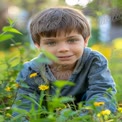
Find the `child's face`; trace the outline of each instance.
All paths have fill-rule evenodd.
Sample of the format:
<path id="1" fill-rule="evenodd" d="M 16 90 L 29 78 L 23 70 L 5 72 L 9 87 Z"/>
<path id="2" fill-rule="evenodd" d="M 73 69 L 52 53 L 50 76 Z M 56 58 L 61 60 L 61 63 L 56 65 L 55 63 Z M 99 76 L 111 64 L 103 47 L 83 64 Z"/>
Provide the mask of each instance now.
<path id="1" fill-rule="evenodd" d="M 69 34 L 62 33 L 56 37 L 41 37 L 41 39 L 39 48 L 42 48 L 56 56 L 59 60 L 55 63 L 62 65 L 67 65 L 76 63 L 77 60 L 82 56 L 84 49 L 84 47 L 86 47 L 88 43 L 88 37 L 85 41 L 80 33 L 79 35 L 78 33 L 74 31 Z"/>

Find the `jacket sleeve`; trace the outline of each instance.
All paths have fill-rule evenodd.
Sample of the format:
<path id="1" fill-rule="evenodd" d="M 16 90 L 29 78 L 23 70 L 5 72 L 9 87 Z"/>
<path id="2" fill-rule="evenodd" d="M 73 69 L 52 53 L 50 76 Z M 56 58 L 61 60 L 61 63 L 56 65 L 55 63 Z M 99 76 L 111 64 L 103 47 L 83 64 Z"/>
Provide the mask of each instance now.
<path id="1" fill-rule="evenodd" d="M 107 63 L 108 63 L 105 57 L 101 55 L 99 56 L 94 57 L 96 58 L 91 59 L 92 61 L 88 75 L 88 88 L 86 94 L 86 99 L 87 103 L 85 104 L 89 104 L 90 101 L 94 99 L 97 102 L 101 101 L 105 102 L 105 107 L 113 112 L 117 111 L 116 110 L 116 103 L 115 96 L 116 92 L 115 83 L 112 77 Z"/>
<path id="2" fill-rule="evenodd" d="M 33 102 L 25 97 L 23 96 L 28 96 L 35 100 L 37 103 L 38 101 L 39 95 L 37 91 L 38 87 L 37 89 L 36 83 L 35 85 L 31 80 L 30 78 L 29 80 L 29 75 L 30 73 L 28 68 L 28 64 L 26 63 L 21 71 L 18 76 L 16 80 L 18 83 L 19 85 L 20 83 L 20 87 L 17 91 L 16 97 L 13 105 L 12 106 L 13 109 L 16 108 L 22 109 L 28 112 L 30 111 L 31 107 L 31 105 Z M 13 112 L 12 116 L 14 117 L 20 114 L 17 112 L 13 111 Z M 22 117 L 20 118 L 18 119 L 20 120 L 22 118 L 22 120 L 23 122 L 27 122 L 27 120 L 23 117 Z M 36 108 L 37 108 L 36 104 L 35 107 Z"/>

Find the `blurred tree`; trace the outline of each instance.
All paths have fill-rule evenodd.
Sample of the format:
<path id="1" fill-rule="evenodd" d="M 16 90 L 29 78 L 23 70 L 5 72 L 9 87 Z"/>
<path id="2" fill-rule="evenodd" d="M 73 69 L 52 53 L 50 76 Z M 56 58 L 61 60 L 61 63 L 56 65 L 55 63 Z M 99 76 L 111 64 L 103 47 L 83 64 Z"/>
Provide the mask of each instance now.
<path id="1" fill-rule="evenodd" d="M 3 25 L 7 25 L 7 20 L 6 22 L 7 16 L 7 7 L 4 3 L 3 4 L 1 0 L 0 7 L 0 34 L 3 26 Z"/>
<path id="2" fill-rule="evenodd" d="M 88 4 L 87 7 L 91 9 L 91 10 L 95 10 L 93 11 L 99 13 L 98 15 L 101 13 L 106 13 L 111 11 L 111 9 L 118 8 L 118 9 L 122 9 L 122 0 L 94 0 Z"/>
<path id="3" fill-rule="evenodd" d="M 28 26 L 28 22 L 31 16 L 32 16 L 39 11 L 52 6 L 64 5 L 66 6 L 65 0 L 16 0 L 18 1 L 12 0 L 1 0 L 0 9 L 0 16 L 2 19 L 0 21 L 0 33 L 2 28 L 2 27 L 7 24 L 7 20 L 6 22 L 7 17 L 8 13 L 7 15 L 8 8 L 12 7 L 10 6 L 15 6 L 19 8 L 22 11 L 27 13 L 27 16 L 25 17 L 23 17 L 25 22 L 23 27 L 21 23 L 22 19 L 21 17 L 19 21 L 20 28 L 16 27 L 23 33 L 23 37 L 15 37 L 15 40 L 19 41 L 28 42 L 29 39 L 27 30 Z M 80 9 L 82 9 L 84 14 L 89 15 L 97 19 L 100 16 L 104 14 L 110 14 L 112 22 L 119 24 L 122 22 L 122 0 L 105 0 L 99 1 L 101 0 L 93 0 L 92 2 L 88 3 L 89 4 L 85 7 L 78 5 L 72 7 Z M 91 31 L 94 33 L 92 37 L 95 37 L 95 39 L 93 38 L 92 40 L 98 40 L 97 35 L 97 28 L 92 28 L 95 30 Z M 10 43 L 3 42 L 6 43 L 2 45 L 5 45 L 0 47 L 9 47 Z M 95 33 L 95 36 L 94 35 Z"/>
<path id="4" fill-rule="evenodd" d="M 101 25 L 102 30 L 107 31 L 103 33 L 103 31 L 98 34 L 106 35 L 106 37 L 110 37 L 106 40 L 112 41 L 111 40 L 118 36 L 120 36 L 122 35 L 118 33 L 120 32 L 117 32 L 118 29 L 119 31 L 122 26 L 122 0 L 94 0 L 88 4 L 86 8 L 83 8 L 85 14 L 90 16 L 97 20 L 96 22 L 97 22 L 98 27 L 100 27 Z M 96 35 L 95 37 L 97 37 L 95 30 L 94 29 L 96 28 L 92 28 L 93 36 L 94 37 L 94 35 Z M 108 31 L 105 27 L 105 25 L 108 27 L 107 25 L 110 25 L 110 27 Z M 105 39 L 101 36 L 103 41 L 105 41 Z M 102 39 L 100 39 L 98 37 L 98 41 Z M 94 38 L 92 40 L 97 39 L 97 38 Z M 97 36 L 100 37 L 100 35 Z"/>
<path id="5" fill-rule="evenodd" d="M 22 38 L 21 36 L 15 36 L 14 40 L 20 42 L 20 41 L 24 43 L 23 44 L 26 42 L 29 42 L 30 38 L 28 36 L 28 25 L 30 17 L 32 16 L 39 11 L 52 6 L 65 5 L 65 1 L 63 0 L 59 1 L 61 0 L 16 0 L 18 1 L 12 0 L 1 0 L 0 7 L 0 15 L 1 19 L 0 20 L 0 32 L 2 31 L 2 27 L 6 25 L 7 25 L 7 19 L 10 15 L 10 13 L 14 13 L 15 14 L 15 12 L 19 11 L 16 15 L 13 15 L 19 17 L 14 21 L 19 21 L 18 22 L 18 23 L 16 22 L 15 25 L 16 28 L 23 33 L 23 34 Z M 10 47 L 11 41 L 4 41 L 6 42 L 1 42 L 0 49 L 5 49 Z M 13 9 L 10 9 L 11 8 Z"/>

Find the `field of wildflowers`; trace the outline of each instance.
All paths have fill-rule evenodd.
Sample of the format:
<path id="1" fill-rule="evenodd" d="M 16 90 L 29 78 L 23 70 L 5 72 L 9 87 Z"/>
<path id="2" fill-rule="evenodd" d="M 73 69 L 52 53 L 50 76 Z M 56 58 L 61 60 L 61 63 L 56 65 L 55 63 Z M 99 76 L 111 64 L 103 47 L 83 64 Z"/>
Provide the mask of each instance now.
<path id="1" fill-rule="evenodd" d="M 26 98 L 30 100 L 40 108 L 36 110 L 35 111 L 33 103 L 31 110 L 28 112 L 24 110 L 18 109 L 11 109 L 11 107 L 14 101 L 16 93 L 16 90 L 21 86 L 15 82 L 16 77 L 18 73 L 22 67 L 22 64 L 26 61 L 32 59 L 36 54 L 37 56 L 39 52 L 36 50 L 35 51 L 31 49 L 24 48 L 20 43 L 16 43 L 12 38 L 13 38 L 12 33 L 21 34 L 19 31 L 14 28 L 13 27 L 13 22 L 9 19 L 10 26 L 7 26 L 3 28 L 3 32 L 0 36 L 0 41 L 4 41 L 8 39 L 10 39 L 13 43 L 12 47 L 7 51 L 1 51 L 0 54 L 0 67 L 1 65 L 0 72 L 0 122 L 23 122 L 23 116 L 26 116 L 29 121 L 32 122 L 82 122 L 121 122 L 122 120 L 122 81 L 121 83 L 122 75 L 122 70 L 121 66 L 122 60 L 122 38 L 119 38 L 112 41 L 112 43 L 106 44 L 98 44 L 94 45 L 91 47 L 93 50 L 97 50 L 104 54 L 108 60 L 110 69 L 114 79 L 116 83 L 117 91 L 116 99 L 117 99 L 118 104 L 117 108 L 117 112 L 116 114 L 112 114 L 110 110 L 106 109 L 104 109 L 104 102 L 93 102 L 92 106 L 86 107 L 83 106 L 80 102 L 78 106 L 79 109 L 74 111 L 73 109 L 72 111 L 72 106 L 68 104 L 65 103 L 70 102 L 74 103 L 73 102 L 74 98 L 70 97 L 59 97 L 59 94 L 62 87 L 66 85 L 75 85 L 67 81 L 68 82 L 62 81 L 57 81 L 54 85 L 58 87 L 57 92 L 56 90 L 56 95 L 52 96 L 48 96 L 48 91 L 49 87 L 48 84 L 42 85 L 39 86 L 39 90 L 42 90 L 41 95 L 39 103 L 36 103 L 32 97 L 25 96 Z M 42 107 L 42 103 L 45 96 L 47 100 L 48 111 L 46 108 Z M 20 113 L 17 117 L 12 117 L 12 111 L 16 111 Z M 30 79 L 36 77 L 37 73 L 34 73 L 30 75 Z M 102 109 L 99 113 L 96 108 L 101 106 L 103 108 Z M 54 59 L 54 57 L 50 55 L 45 52 L 50 58 Z M 79 115 L 82 110 L 84 114 L 83 116 L 79 116 Z M 20 84 L 26 87 L 25 84 Z"/>

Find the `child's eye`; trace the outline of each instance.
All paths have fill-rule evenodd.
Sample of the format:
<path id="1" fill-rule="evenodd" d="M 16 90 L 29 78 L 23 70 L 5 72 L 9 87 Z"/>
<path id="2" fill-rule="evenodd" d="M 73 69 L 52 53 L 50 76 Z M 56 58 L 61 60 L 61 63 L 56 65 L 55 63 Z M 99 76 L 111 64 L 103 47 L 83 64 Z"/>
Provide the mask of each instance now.
<path id="1" fill-rule="evenodd" d="M 47 42 L 46 44 L 50 46 L 55 46 L 56 44 L 56 42 Z"/>
<path id="2" fill-rule="evenodd" d="M 77 39 L 70 39 L 69 38 L 68 43 L 73 43 L 77 41 Z"/>

